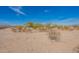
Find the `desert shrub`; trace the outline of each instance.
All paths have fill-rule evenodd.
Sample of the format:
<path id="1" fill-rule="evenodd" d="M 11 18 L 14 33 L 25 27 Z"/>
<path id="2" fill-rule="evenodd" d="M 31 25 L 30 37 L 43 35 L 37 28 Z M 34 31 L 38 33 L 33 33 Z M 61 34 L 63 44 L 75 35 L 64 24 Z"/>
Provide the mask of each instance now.
<path id="1" fill-rule="evenodd" d="M 21 31 L 23 27 L 21 26 L 16 26 L 13 28 L 11 28 L 12 32 L 21 32 Z"/>
<path id="2" fill-rule="evenodd" d="M 79 45 L 75 47 L 73 49 L 74 52 L 79 53 Z"/>
<path id="3" fill-rule="evenodd" d="M 16 26 L 15 28 L 19 30 L 20 30 L 24 27 L 22 26 Z"/>

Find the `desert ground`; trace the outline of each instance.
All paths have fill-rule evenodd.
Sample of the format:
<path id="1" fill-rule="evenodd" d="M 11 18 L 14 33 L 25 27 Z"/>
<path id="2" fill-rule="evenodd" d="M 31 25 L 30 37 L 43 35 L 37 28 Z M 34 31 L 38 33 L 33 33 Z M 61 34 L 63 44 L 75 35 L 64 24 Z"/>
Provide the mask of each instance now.
<path id="1" fill-rule="evenodd" d="M 74 49 L 79 45 L 79 31 L 78 30 L 68 31 L 63 31 L 65 30 L 60 31 L 60 36 L 58 41 L 52 40 L 49 38 L 49 36 L 48 32 L 41 32 L 37 31 L 31 32 L 12 32 L 10 28 L 5 28 L 7 29 L 0 29 L 0 52 L 3 53 L 49 53 L 47 52 L 52 53 L 71 53 L 78 52 Z"/>

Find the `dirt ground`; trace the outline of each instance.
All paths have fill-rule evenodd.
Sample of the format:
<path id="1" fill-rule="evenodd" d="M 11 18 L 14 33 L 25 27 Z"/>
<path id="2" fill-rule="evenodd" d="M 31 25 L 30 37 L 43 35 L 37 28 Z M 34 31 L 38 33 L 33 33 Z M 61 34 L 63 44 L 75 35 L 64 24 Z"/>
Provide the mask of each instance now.
<path id="1" fill-rule="evenodd" d="M 27 53 L 25 52 L 34 53 L 48 53 L 46 52 L 53 53 L 51 52 L 58 53 L 56 52 L 61 53 L 68 53 L 75 52 L 74 49 L 75 47 L 79 45 L 79 31 L 76 30 L 72 31 L 60 31 L 60 37 L 59 41 L 54 41 L 49 38 L 49 36 L 48 32 L 31 32 L 33 33 L 29 32 L 12 32 L 10 28 L 6 28 L 8 29 L 0 29 L 0 52 L 2 52 L 9 53 L 7 52 L 12 53 Z"/>

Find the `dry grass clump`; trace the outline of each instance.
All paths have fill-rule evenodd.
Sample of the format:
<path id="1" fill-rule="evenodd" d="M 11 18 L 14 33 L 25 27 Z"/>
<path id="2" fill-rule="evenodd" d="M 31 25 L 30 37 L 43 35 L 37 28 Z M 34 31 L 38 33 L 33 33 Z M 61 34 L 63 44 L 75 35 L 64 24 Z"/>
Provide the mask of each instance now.
<path id="1" fill-rule="evenodd" d="M 59 32 L 55 30 L 50 30 L 49 32 L 49 36 L 50 40 L 52 40 L 59 41 L 60 39 L 60 32 Z"/>
<path id="2" fill-rule="evenodd" d="M 11 29 L 12 32 L 16 32 L 16 29 L 14 28 Z"/>

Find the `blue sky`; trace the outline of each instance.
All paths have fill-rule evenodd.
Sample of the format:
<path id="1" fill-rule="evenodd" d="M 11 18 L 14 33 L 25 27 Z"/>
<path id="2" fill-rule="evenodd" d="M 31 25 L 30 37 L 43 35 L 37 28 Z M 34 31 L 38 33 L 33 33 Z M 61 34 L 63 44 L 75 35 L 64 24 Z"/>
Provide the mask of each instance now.
<path id="1" fill-rule="evenodd" d="M 0 23 L 3 24 L 18 25 L 23 24 L 27 22 L 31 22 L 42 23 L 51 23 L 58 24 L 71 25 L 75 25 L 75 24 L 79 25 L 79 6 L 0 6 Z"/>

